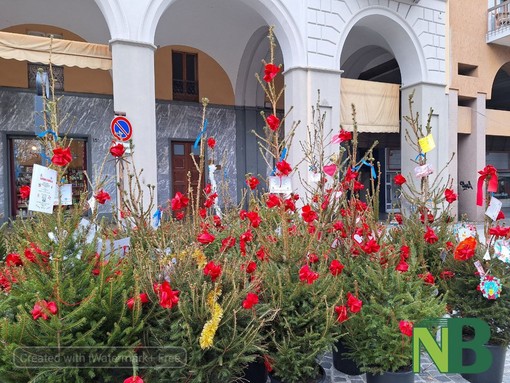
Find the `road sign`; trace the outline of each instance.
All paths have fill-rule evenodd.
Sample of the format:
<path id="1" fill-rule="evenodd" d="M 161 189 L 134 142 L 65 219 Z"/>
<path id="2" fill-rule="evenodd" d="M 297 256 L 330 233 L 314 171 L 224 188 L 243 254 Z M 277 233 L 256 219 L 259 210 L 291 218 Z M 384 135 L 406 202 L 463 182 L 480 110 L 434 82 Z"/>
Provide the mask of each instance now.
<path id="1" fill-rule="evenodd" d="M 111 131 L 114 138 L 120 141 L 127 141 L 131 138 L 132 134 L 132 127 L 130 121 L 126 117 L 122 116 L 117 116 L 112 120 L 111 125 Z"/>

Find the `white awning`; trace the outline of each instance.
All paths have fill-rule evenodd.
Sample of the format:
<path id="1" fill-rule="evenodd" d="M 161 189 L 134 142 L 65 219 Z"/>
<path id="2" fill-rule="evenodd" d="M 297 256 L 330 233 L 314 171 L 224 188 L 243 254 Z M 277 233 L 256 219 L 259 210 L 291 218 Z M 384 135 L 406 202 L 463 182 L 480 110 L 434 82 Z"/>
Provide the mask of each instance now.
<path id="1" fill-rule="evenodd" d="M 37 63 L 49 64 L 51 56 L 51 63 L 60 66 L 64 66 L 108 70 L 112 68 L 111 55 L 108 45 L 58 39 L 20 34 L 0 31 L 0 57 L 6 59 L 12 59 Z"/>
<path id="2" fill-rule="evenodd" d="M 353 127 L 351 104 L 354 104 L 356 111 L 356 119 L 359 132 L 380 133 L 399 133 L 399 91 L 400 85 L 344 78 L 341 78 L 341 123 L 344 129 L 352 131 Z"/>

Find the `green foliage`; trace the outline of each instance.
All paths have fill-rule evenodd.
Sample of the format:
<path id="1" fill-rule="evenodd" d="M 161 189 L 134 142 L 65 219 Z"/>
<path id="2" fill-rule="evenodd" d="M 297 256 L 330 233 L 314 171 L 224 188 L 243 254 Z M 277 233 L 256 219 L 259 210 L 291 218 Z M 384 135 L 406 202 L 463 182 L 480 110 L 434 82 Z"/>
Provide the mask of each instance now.
<path id="1" fill-rule="evenodd" d="M 114 356 L 124 353 L 133 354 L 134 347 L 139 344 L 145 320 L 139 305 L 129 312 L 126 303 L 127 299 L 137 292 L 136 275 L 129 260 L 120 260 L 113 253 L 107 258 L 103 252 L 96 253 L 98 236 L 91 242 L 87 240 L 87 230 L 79 230 L 78 224 L 82 217 L 79 210 L 75 209 L 64 217 L 63 210 L 51 215 L 37 214 L 32 218 L 13 222 L 12 232 L 7 235 L 10 253 L 20 254 L 23 266 L 6 266 L 14 278 L 9 292 L 0 296 L 0 342 L 0 371 L 3 382 L 63 382 L 118 381 L 118 377 L 132 375 L 131 363 L 121 365 L 113 360 Z M 42 363 L 27 359 L 14 360 L 13 355 L 20 353 L 38 353 L 49 358 L 75 358 L 76 365 L 61 362 L 53 363 Z M 35 304 L 42 300 L 55 303 L 58 311 L 54 315 L 47 312 L 48 319 L 33 319 L 32 312 Z M 92 368 L 91 358 L 104 353 L 112 360 L 107 363 L 109 369 Z M 49 233 L 54 234 L 54 240 L 50 239 Z M 30 254 L 36 257 L 32 263 Z M 123 366 L 123 370 L 114 369 Z"/>
<path id="2" fill-rule="evenodd" d="M 149 257 L 142 251 L 138 251 L 136 243 L 132 252 L 142 266 L 150 270 L 144 283 L 145 290 L 152 289 L 153 280 L 150 276 L 157 275 L 170 280 L 172 289 L 179 291 L 179 304 L 169 309 L 159 307 L 155 309 L 147 325 L 148 331 L 145 338 L 145 344 L 151 347 L 173 347 L 182 358 L 168 368 L 160 369 L 150 365 L 141 366 L 143 373 L 150 381 L 154 379 L 171 381 L 206 382 L 217 382 L 232 381 L 242 376 L 244 367 L 266 351 L 263 328 L 273 319 L 275 311 L 267 304 L 262 302 L 249 309 L 243 308 L 243 303 L 248 293 L 255 293 L 260 287 L 258 282 L 243 270 L 247 261 L 239 256 L 238 250 L 233 249 L 224 252 L 214 251 L 206 248 L 207 256 L 199 245 L 189 246 L 191 238 L 183 239 L 181 230 L 170 230 L 174 223 L 164 223 L 161 231 L 166 238 L 165 243 L 173 243 L 172 256 L 167 256 L 162 252 L 155 252 Z M 214 291 L 218 292 L 217 301 L 222 313 L 218 328 L 214 334 L 211 347 L 202 349 L 200 340 L 204 327 L 212 318 L 211 297 Z M 204 275 L 203 268 L 208 260 L 220 265 L 222 269 L 221 275 L 213 283 L 209 276 Z M 187 223 L 179 223 L 180 227 Z"/>
<path id="3" fill-rule="evenodd" d="M 348 333 L 343 339 L 352 351 L 352 356 L 364 372 L 381 373 L 388 371 L 396 371 L 410 367 L 412 360 L 412 345 L 411 338 L 401 333 L 399 326 L 401 320 L 417 323 L 424 319 L 441 317 L 446 313 L 446 308 L 442 298 L 437 296 L 437 289 L 424 283 L 416 274 L 414 264 L 407 273 L 401 273 L 394 270 L 394 263 L 382 265 L 378 262 L 371 262 L 357 268 L 351 276 L 361 282 L 360 295 L 364 303 L 361 311 L 356 317 L 345 322 L 345 328 Z"/>
<path id="4" fill-rule="evenodd" d="M 510 264 L 503 262 L 493 256 L 489 259 L 483 259 L 486 252 L 490 250 L 492 246 L 487 247 L 479 242 L 474 256 L 467 260 L 458 260 L 451 256 L 446 261 L 447 267 L 456 275 L 444 283 L 448 289 L 448 304 L 454 317 L 478 318 L 484 320 L 490 327 L 491 333 L 490 344 L 501 345 L 510 345 L 510 295 L 508 291 L 510 284 Z M 485 272 L 500 279 L 503 288 L 500 296 L 496 299 L 486 299 L 479 290 L 480 277 L 474 264 L 476 260 L 480 262 Z M 470 336 L 469 331 L 465 335 Z"/>

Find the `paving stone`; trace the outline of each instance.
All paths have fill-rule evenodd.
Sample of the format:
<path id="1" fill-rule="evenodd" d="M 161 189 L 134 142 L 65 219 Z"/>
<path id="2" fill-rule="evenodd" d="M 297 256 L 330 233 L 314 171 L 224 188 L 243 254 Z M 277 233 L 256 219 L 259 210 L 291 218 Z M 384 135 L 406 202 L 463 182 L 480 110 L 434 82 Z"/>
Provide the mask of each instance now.
<path id="1" fill-rule="evenodd" d="M 469 383 L 458 374 L 441 374 L 426 353 L 421 357 L 421 373 L 415 375 L 415 383 L 431 383 L 435 382 L 440 383 L 444 382 L 447 383 Z M 332 357 L 331 353 L 326 353 L 319 358 L 321 365 L 325 368 L 327 375 L 326 383 L 366 383 L 366 378 L 365 374 L 358 376 L 350 376 L 336 370 L 332 365 Z M 510 349 L 507 353 L 505 364 L 505 371 L 503 381 L 503 383 L 510 383 Z"/>

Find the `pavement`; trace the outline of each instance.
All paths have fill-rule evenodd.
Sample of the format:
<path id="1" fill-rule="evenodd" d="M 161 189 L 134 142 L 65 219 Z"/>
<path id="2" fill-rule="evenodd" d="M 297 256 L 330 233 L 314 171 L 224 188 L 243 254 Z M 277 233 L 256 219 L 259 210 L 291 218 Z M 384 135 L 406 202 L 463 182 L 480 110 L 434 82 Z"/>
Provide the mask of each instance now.
<path id="1" fill-rule="evenodd" d="M 457 374 L 441 374 L 437 369 L 434 363 L 430 359 L 427 354 L 423 354 L 421 358 L 421 370 L 420 374 L 415 374 L 415 383 L 446 382 L 465 383 L 469 382 Z M 338 371 L 334 368 L 331 353 L 326 353 L 321 359 L 321 364 L 325 370 L 327 375 L 326 383 L 366 383 L 366 379 L 365 374 L 354 376 L 347 375 Z M 510 383 L 510 350 L 506 353 L 505 370 L 502 383 Z M 488 383 L 501 383 L 499 382 L 485 382 Z"/>

